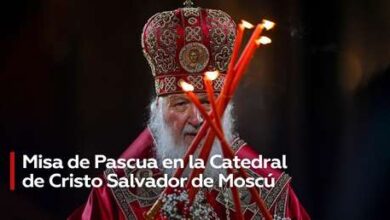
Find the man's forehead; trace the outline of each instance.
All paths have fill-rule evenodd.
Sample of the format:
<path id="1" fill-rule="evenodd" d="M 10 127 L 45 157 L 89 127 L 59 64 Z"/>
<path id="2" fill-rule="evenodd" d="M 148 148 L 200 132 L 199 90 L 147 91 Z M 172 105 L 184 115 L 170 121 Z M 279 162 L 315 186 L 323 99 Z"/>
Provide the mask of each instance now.
<path id="1" fill-rule="evenodd" d="M 165 98 L 168 100 L 173 101 L 173 100 L 182 99 L 187 99 L 187 95 L 183 93 L 181 94 L 171 94 L 164 97 Z M 207 94 L 205 93 L 195 93 L 199 99 L 207 98 Z M 215 95 L 217 95 L 216 93 Z"/>

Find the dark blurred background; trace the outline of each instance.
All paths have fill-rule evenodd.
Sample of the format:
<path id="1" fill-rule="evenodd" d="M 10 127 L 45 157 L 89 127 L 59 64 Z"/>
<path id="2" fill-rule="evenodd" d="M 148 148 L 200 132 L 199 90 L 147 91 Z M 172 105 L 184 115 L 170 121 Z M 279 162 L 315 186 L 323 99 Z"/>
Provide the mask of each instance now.
<path id="1" fill-rule="evenodd" d="M 338 0 L 320 1 L 298 0 L 281 1 L 259 0 L 198 0 L 197 5 L 226 11 L 237 21 L 243 18 L 255 24 L 265 17 L 278 23 L 274 31 L 267 33 L 274 42 L 262 48 L 256 55 L 240 87 L 235 100 L 238 125 L 241 136 L 258 150 L 268 156 L 288 155 L 289 172 L 293 178 L 293 185 L 301 201 L 313 219 L 386 219 L 390 193 L 387 188 L 390 178 L 390 0 Z M 0 191 L 2 219 L 64 219 L 74 209 L 85 202 L 89 189 L 22 189 L 19 182 L 26 173 L 17 168 L 18 182 L 16 191 L 11 193 L 8 184 L 8 153 L 15 149 L 19 163 L 21 154 L 42 154 L 47 157 L 69 158 L 77 154 L 90 158 L 99 152 L 116 158 L 144 128 L 147 117 L 147 106 L 153 94 L 153 82 L 149 68 L 141 52 L 140 39 L 143 25 L 154 13 L 179 7 L 183 1 L 131 0 L 95 1 L 61 0 L 13 0 L 0 3 L 1 22 L 0 39 L 0 134 L 1 164 Z M 99 171 L 89 170 L 74 173 L 95 175 Z"/>

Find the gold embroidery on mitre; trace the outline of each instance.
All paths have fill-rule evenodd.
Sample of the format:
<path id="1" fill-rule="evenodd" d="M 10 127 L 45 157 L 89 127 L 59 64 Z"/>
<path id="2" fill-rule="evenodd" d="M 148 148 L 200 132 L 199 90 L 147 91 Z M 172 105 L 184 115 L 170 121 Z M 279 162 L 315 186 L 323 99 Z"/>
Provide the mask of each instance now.
<path id="1" fill-rule="evenodd" d="M 206 20 L 210 25 L 208 29 L 211 37 L 210 45 L 211 53 L 214 63 L 216 69 L 223 72 L 227 70 L 227 67 L 230 60 L 230 57 L 234 43 L 235 35 L 235 23 L 231 19 L 229 15 L 222 11 L 218 10 L 211 9 L 207 9 L 207 16 Z"/>

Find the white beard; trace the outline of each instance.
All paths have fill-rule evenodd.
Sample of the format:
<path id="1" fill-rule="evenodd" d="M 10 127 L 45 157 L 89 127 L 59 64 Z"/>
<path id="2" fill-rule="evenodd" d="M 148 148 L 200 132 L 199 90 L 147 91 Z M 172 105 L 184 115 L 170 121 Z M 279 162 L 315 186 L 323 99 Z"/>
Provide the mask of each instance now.
<path id="1" fill-rule="evenodd" d="M 181 141 L 174 140 L 174 136 L 171 129 L 163 118 L 163 105 L 165 100 L 164 98 L 155 98 L 150 105 L 151 110 L 148 125 L 153 135 L 155 144 L 155 152 L 160 168 L 161 166 L 161 161 L 167 158 L 174 159 L 183 158 L 187 150 L 188 146 Z M 233 141 L 234 135 L 234 120 L 232 114 L 233 105 L 229 104 L 222 118 L 222 125 L 226 140 L 230 143 Z M 210 177 L 217 180 L 219 174 L 226 174 L 226 170 L 213 168 L 207 162 L 206 168 L 203 174 L 204 177 Z M 209 158 L 213 155 L 222 155 L 220 143 L 216 138 L 212 146 Z M 176 169 L 170 168 L 171 169 L 163 168 L 163 172 L 171 177 Z M 189 177 L 192 170 L 187 167 L 183 173 L 182 177 Z M 194 158 L 198 157 L 200 149 L 198 148 L 194 154 Z M 203 139 L 199 146 L 203 145 L 204 141 Z M 157 105 L 157 99 L 159 102 Z"/>

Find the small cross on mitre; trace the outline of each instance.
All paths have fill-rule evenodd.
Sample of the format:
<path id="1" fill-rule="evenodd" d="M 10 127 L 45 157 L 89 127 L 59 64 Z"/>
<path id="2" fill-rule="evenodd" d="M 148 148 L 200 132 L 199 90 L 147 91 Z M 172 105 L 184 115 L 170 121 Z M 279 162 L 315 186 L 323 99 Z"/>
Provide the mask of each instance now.
<path id="1" fill-rule="evenodd" d="M 193 1 L 191 0 L 184 0 L 186 1 L 182 4 L 186 7 L 193 7 L 194 5 Z"/>

